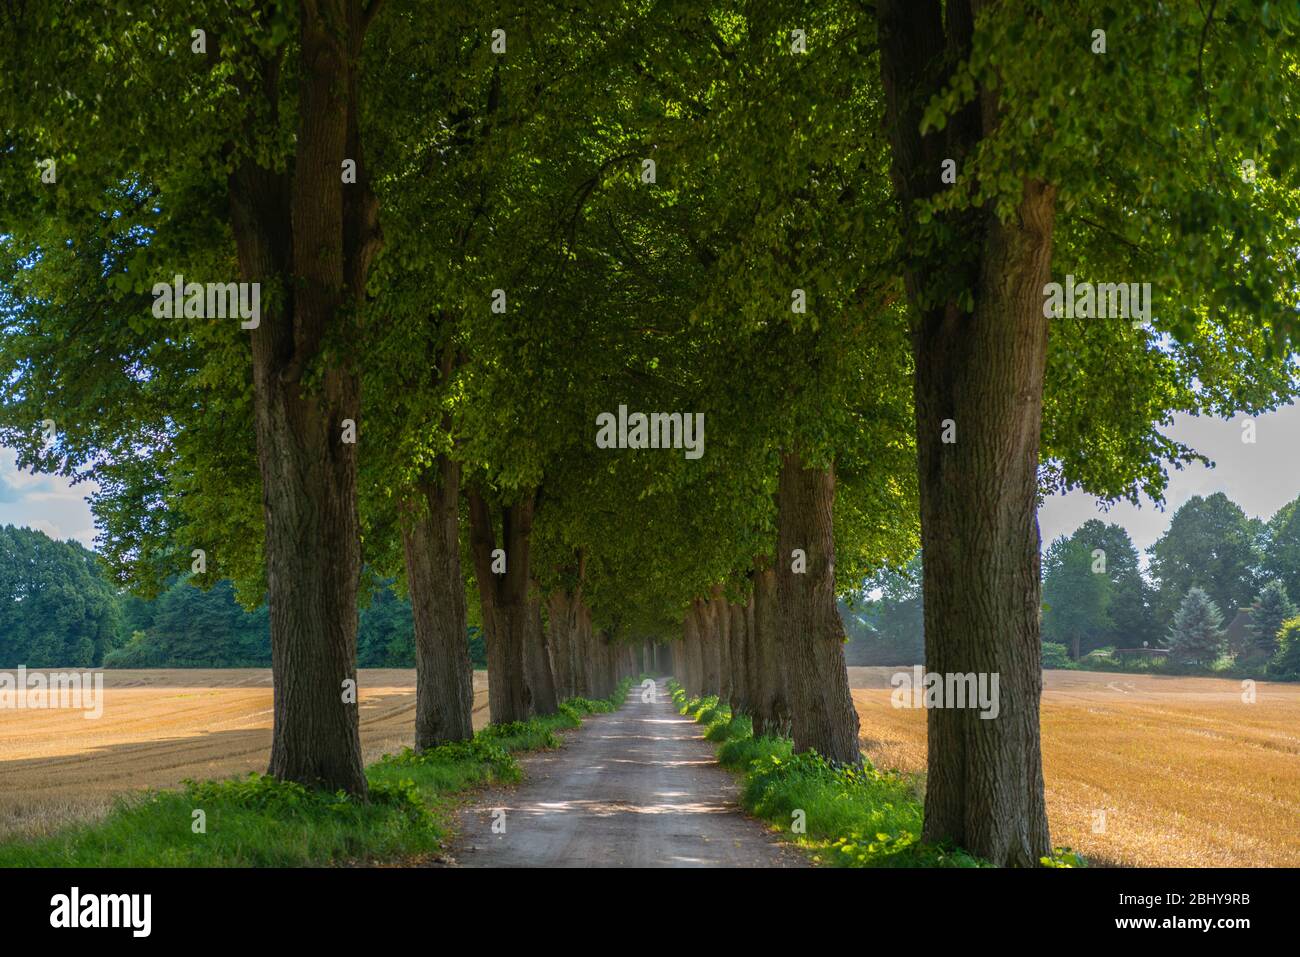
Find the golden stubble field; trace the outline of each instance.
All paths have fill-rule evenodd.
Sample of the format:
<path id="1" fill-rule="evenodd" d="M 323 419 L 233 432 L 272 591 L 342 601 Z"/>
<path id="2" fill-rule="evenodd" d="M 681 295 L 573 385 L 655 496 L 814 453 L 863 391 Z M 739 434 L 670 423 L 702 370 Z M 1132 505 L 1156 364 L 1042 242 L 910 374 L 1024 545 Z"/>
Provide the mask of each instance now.
<path id="1" fill-rule="evenodd" d="M 1050 671 L 1045 674 L 1041 717 L 1046 795 L 1053 842 L 1080 850 L 1097 864 L 1140 866 L 1300 866 L 1300 684 L 1257 683 L 1255 704 L 1243 703 L 1240 680 Z M 860 719 L 862 747 L 877 766 L 923 773 L 926 761 L 925 711 L 891 707 L 889 675 L 908 669 L 850 667 L 850 682 Z M 1094 833 L 1099 811 L 1104 813 L 1104 831 Z"/>
<path id="2" fill-rule="evenodd" d="M 272 693 L 269 669 L 105 671 L 104 716 L 91 721 L 75 710 L 0 710 L 0 839 L 12 835 L 47 833 L 70 822 L 102 816 L 120 793 L 155 787 L 174 787 L 187 778 L 215 778 L 266 770 L 271 743 Z M 366 762 L 414 743 L 414 670 L 362 669 L 358 677 L 362 745 Z M 475 672 L 474 727 L 487 724 L 486 672 Z"/>
<path id="3" fill-rule="evenodd" d="M 1054 842 L 1081 850 L 1097 863 L 1146 866 L 1300 866 L 1300 685 L 1259 683 L 1255 705 L 1243 704 L 1239 681 L 1052 671 L 1046 673 L 1042 717 L 1047 798 Z M 105 710 L 101 720 L 86 720 L 78 711 L 0 710 L 0 838 L 49 830 L 102 815 L 119 793 L 176 785 L 186 778 L 211 778 L 264 770 L 269 754 L 272 699 L 269 671 L 261 670 L 105 671 Z M 925 769 L 925 712 L 891 707 L 889 678 L 898 668 L 849 668 L 865 751 L 878 766 L 919 773 Z M 413 742 L 414 672 L 406 670 L 363 670 L 359 673 L 362 739 L 367 763 Z M 475 673 L 475 727 L 487 721 L 486 674 Z M 1104 833 L 1094 833 L 1095 814 L 1105 811 Z"/>

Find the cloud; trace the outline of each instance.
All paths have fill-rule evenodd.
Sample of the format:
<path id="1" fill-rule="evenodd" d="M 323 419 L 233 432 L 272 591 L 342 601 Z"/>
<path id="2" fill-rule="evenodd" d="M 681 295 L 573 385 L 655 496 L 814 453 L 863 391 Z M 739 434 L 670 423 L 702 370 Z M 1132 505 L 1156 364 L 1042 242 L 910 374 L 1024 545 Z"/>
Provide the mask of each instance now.
<path id="1" fill-rule="evenodd" d="M 0 448 L 0 525 L 10 524 L 36 529 L 58 540 L 76 539 L 88 547 L 93 547 L 93 520 L 85 496 L 96 489 L 91 482 L 73 487 L 66 478 L 20 471 L 16 465 L 16 456 L 13 450 Z"/>

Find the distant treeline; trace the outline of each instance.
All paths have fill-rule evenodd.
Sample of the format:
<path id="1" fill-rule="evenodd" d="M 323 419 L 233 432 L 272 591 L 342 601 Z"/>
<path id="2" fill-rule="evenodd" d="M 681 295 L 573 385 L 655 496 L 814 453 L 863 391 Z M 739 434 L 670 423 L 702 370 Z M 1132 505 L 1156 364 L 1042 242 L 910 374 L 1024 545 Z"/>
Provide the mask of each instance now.
<path id="1" fill-rule="evenodd" d="M 32 528 L 0 527 L 0 669 L 24 665 L 35 668 L 176 668 L 269 667 L 271 663 L 269 617 L 265 605 L 249 613 L 236 602 L 232 584 L 223 580 L 206 592 L 180 579 L 153 601 L 118 593 L 104 576 L 94 553 L 74 541 L 59 542 Z M 358 667 L 414 667 L 414 625 L 409 601 L 384 584 L 359 614 Z M 487 666 L 480 630 L 471 628 L 468 638 L 475 667 Z"/>
<path id="2" fill-rule="evenodd" d="M 1291 599 L 1300 595 L 1300 498 L 1284 506 L 1267 522 L 1250 518 L 1223 493 L 1193 497 L 1175 512 L 1168 531 L 1149 549 L 1149 567 L 1144 575 L 1137 551 L 1124 527 L 1094 519 L 1049 544 L 1043 560 L 1042 632 L 1045 664 L 1052 668 L 1085 661 L 1088 667 L 1108 667 L 1112 649 L 1188 647 L 1186 628 L 1178 629 L 1180 611 L 1199 620 L 1195 654 L 1185 651 L 1169 667 L 1186 672 L 1260 661 L 1286 651 L 1277 636 L 1297 613 Z M 224 580 L 205 592 L 180 579 L 153 602 L 117 593 L 102 573 L 96 555 L 76 542 L 56 542 L 37 530 L 0 527 L 0 667 L 270 667 L 269 620 L 265 606 L 249 613 L 236 602 L 232 585 Z M 850 643 L 845 655 L 850 665 L 904 665 L 924 662 L 920 553 L 903 570 L 886 569 L 864 583 L 862 594 L 839 603 Z M 414 667 L 414 628 L 410 602 L 383 583 L 359 614 L 359 667 Z M 468 638 L 475 667 L 487 667 L 481 631 L 471 626 Z M 1279 676 L 1294 670 L 1288 659 L 1271 671 Z"/>
<path id="3" fill-rule="evenodd" d="M 1050 543 L 1043 558 L 1042 637 L 1049 667 L 1087 660 L 1088 666 L 1107 667 L 1112 650 L 1149 648 L 1170 650 L 1169 667 L 1184 670 L 1223 670 L 1228 664 L 1273 664 L 1268 673 L 1281 677 L 1295 672 L 1283 633 L 1297 612 L 1293 600 L 1300 598 L 1300 497 L 1281 508 L 1267 522 L 1249 517 L 1225 493 L 1192 497 L 1174 513 L 1169 529 L 1148 551 L 1149 565 L 1144 574 L 1136 547 L 1123 527 L 1094 519 Z M 886 665 L 922 663 L 924 645 L 921 586 L 921 555 L 904 570 L 886 570 L 866 582 L 861 598 L 840 605 L 850 640 L 848 663 Z M 1135 657 L 1124 667 L 1142 663 Z"/>

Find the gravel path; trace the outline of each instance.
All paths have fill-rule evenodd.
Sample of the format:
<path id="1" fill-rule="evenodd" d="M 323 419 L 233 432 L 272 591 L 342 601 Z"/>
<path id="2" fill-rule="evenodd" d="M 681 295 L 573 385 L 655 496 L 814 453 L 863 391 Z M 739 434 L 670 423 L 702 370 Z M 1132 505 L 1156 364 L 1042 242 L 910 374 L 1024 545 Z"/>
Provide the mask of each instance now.
<path id="1" fill-rule="evenodd" d="M 653 702 L 643 702 L 641 688 L 634 685 L 620 711 L 585 718 L 581 728 L 567 735 L 564 749 L 524 757 L 525 779 L 519 787 L 488 790 L 479 802 L 461 811 L 461 834 L 451 853 L 458 865 L 478 867 L 690 867 L 775 867 L 808 866 L 801 852 L 780 842 L 763 825 L 743 815 L 737 804 L 737 777 L 716 765 L 713 745 L 703 739 L 702 727 L 678 714 L 661 679 Z M 493 821 L 504 822 L 504 833 L 493 833 Z"/>

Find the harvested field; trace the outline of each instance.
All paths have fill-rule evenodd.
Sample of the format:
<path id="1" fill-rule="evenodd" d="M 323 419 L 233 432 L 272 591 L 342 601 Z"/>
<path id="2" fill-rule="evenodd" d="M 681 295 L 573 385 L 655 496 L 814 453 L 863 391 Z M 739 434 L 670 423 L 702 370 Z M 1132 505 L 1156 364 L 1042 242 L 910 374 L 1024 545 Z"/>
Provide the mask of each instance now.
<path id="1" fill-rule="evenodd" d="M 1238 680 L 1048 670 L 1045 674 L 1042 719 L 1046 795 L 1053 842 L 1080 850 L 1096 863 L 1134 866 L 1300 866 L 1300 684 L 1258 683 L 1255 704 L 1244 703 Z M 861 745 L 876 765 L 923 773 L 926 759 L 925 711 L 891 707 L 889 675 L 909 669 L 850 667 L 850 681 L 861 722 Z"/>
<path id="2" fill-rule="evenodd" d="M 1255 705 L 1242 702 L 1240 683 L 1235 680 L 1048 671 L 1042 711 L 1047 797 L 1054 842 L 1081 850 L 1097 863 L 1142 866 L 1300 866 L 1300 685 L 1259 683 Z M 145 788 L 174 786 L 186 778 L 212 778 L 263 770 L 270 754 L 271 678 L 268 670 L 106 671 L 104 715 L 87 721 L 78 710 L 0 710 L 0 837 L 43 832 L 103 814 L 117 794 Z M 862 725 L 862 745 L 875 764 L 917 774 L 925 769 L 925 712 L 891 707 L 889 677 L 898 669 L 853 667 L 848 670 Z M 362 739 L 367 763 L 413 742 L 414 672 L 407 670 L 360 671 Z M 475 672 L 475 727 L 487 722 L 486 673 Z M 1105 811 L 1104 832 L 1093 833 L 1100 812 Z"/>
<path id="3" fill-rule="evenodd" d="M 89 721 L 77 710 L 0 710 L 0 838 L 16 834 L 47 833 L 73 821 L 101 816 L 119 793 L 148 788 L 174 787 L 187 778 L 216 778 L 265 770 L 270 754 L 272 710 L 271 676 L 269 669 L 105 671 L 103 717 Z M 414 742 L 415 675 L 413 670 L 366 669 L 358 673 L 361 733 L 366 763 Z M 475 672 L 475 728 L 488 723 L 486 672 Z"/>

